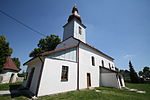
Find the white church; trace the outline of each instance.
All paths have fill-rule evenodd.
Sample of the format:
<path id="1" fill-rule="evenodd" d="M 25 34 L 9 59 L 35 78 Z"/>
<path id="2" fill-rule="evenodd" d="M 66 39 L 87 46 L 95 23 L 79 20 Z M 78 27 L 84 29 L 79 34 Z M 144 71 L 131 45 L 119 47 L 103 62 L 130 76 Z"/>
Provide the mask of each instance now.
<path id="1" fill-rule="evenodd" d="M 27 72 L 28 74 L 23 86 L 29 88 L 30 91 L 36 96 L 40 96 L 59 93 L 64 92 L 77 90 L 84 89 L 91 87 L 102 87 L 100 86 L 119 88 L 125 87 L 124 81 L 122 76 L 119 72 L 115 70 L 115 67 L 114 58 L 111 57 L 97 49 L 86 43 L 86 27 L 82 22 L 80 15 L 78 13 L 78 9 L 74 6 L 72 10 L 72 15 L 69 16 L 68 21 L 63 27 L 64 28 L 63 37 L 63 41 L 59 44 L 57 46 L 55 50 L 43 53 L 37 57 L 31 59 L 25 63 L 23 64 L 28 66 L 27 68 Z"/>

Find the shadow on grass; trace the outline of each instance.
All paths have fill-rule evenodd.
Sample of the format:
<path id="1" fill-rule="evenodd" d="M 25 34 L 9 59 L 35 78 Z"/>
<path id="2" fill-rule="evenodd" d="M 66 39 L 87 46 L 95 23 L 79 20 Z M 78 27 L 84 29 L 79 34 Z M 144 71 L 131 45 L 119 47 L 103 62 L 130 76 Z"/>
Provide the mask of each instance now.
<path id="1" fill-rule="evenodd" d="M 11 95 L 11 99 L 12 98 L 23 96 L 28 98 L 32 98 L 32 96 L 33 96 L 35 95 L 26 88 L 24 88 L 21 84 L 17 85 L 9 85 Z"/>

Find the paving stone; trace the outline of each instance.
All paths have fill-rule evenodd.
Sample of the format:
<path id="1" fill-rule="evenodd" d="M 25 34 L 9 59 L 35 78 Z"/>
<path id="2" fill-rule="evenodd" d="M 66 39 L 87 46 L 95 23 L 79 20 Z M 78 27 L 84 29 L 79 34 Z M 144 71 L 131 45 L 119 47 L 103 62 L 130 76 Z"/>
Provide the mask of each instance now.
<path id="1" fill-rule="evenodd" d="M 0 95 L 6 95 L 11 94 L 9 90 L 5 91 L 0 91 Z"/>
<path id="2" fill-rule="evenodd" d="M 94 90 L 97 92 L 102 92 L 99 90 Z"/>
<path id="3" fill-rule="evenodd" d="M 146 93 L 146 91 L 135 91 L 138 93 Z"/>

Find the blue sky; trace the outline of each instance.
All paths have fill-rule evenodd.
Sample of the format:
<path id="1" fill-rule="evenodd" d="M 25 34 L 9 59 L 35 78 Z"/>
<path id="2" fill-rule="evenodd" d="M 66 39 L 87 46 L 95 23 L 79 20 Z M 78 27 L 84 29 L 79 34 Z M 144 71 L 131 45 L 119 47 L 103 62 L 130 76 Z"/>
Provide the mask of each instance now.
<path id="1" fill-rule="evenodd" d="M 150 66 L 150 5 L 150 0 L 0 0 L 0 9 L 35 29 L 41 32 L 46 35 L 53 34 L 60 36 L 62 39 L 63 30 L 62 26 L 67 22 L 68 17 L 71 13 L 72 8 L 75 3 L 78 8 L 80 14 L 84 25 L 87 26 L 87 43 L 93 46 L 103 52 L 115 58 L 116 67 L 123 69 L 128 69 L 128 63 L 130 59 L 136 71 L 142 70 L 143 66 Z M 11 19 L 4 15 L 0 13 L 0 35 L 5 35 L 9 43 L 11 48 L 13 48 L 13 52 L 12 57 L 19 57 L 22 65 L 25 62 L 30 59 L 28 55 L 37 45 L 38 41 L 43 37 L 30 30 L 23 26 L 15 22 Z M 26 69 L 26 66 L 21 66 L 22 69 Z"/>

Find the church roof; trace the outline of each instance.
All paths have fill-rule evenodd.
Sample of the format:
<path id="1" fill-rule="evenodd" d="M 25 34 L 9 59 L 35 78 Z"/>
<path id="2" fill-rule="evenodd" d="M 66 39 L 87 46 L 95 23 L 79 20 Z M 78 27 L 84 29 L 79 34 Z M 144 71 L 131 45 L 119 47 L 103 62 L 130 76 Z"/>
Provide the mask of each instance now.
<path id="1" fill-rule="evenodd" d="M 17 68 L 17 67 L 14 63 L 12 59 L 9 57 L 7 57 L 6 60 L 5 65 L 4 63 L 3 69 L 6 69 L 18 71 L 21 69 Z"/>
<path id="2" fill-rule="evenodd" d="M 78 41 L 88 47 L 92 49 L 105 56 L 113 60 L 115 59 L 113 58 L 112 57 L 107 55 L 101 51 L 95 48 L 88 44 L 81 41 L 80 40 L 73 37 L 69 37 L 72 38 Z M 44 56 L 49 54 L 61 51 L 71 48 L 78 46 L 79 45 L 77 45 L 73 46 L 65 47 L 63 48 L 51 51 L 43 52 L 45 53 L 40 54 L 40 56 Z M 68 37 L 66 40 L 62 41 L 63 42 L 69 39 Z"/>
<path id="3" fill-rule="evenodd" d="M 35 57 L 34 57 L 23 64 L 24 65 L 25 65 L 31 61 L 39 57 L 48 55 L 54 53 L 58 52 L 72 48 L 77 47 L 79 45 L 75 45 L 73 46 L 69 46 L 67 47 L 54 50 L 41 53 L 39 56 Z"/>
<path id="4" fill-rule="evenodd" d="M 40 54 L 38 57 L 41 57 L 39 56 L 44 56 L 54 53 L 58 52 L 72 48 L 79 46 L 77 45 L 79 44 L 71 46 L 70 46 L 58 49 L 50 51 L 45 52 Z M 105 56 L 113 60 L 115 59 L 109 56 L 97 49 L 93 47 L 88 44 L 81 41 L 80 40 L 73 37 L 69 37 L 72 38 L 78 41 L 88 47 L 92 49 Z M 25 65 L 29 62 L 36 58 L 38 58 L 36 57 L 33 58 L 23 64 L 24 65 Z M 67 38 L 67 39 L 63 41 L 62 42 L 66 41 L 68 39 L 70 38 Z"/>
<path id="5" fill-rule="evenodd" d="M 106 56 L 111 59 L 114 60 L 114 58 L 113 58 L 110 56 L 109 56 L 101 51 L 88 44 L 83 42 L 80 40 L 76 38 L 72 37 L 73 38 L 83 44 L 92 49 L 105 56 Z M 71 38 L 71 37 L 70 36 L 70 38 Z M 68 39 L 69 39 L 69 38 L 68 37 Z M 66 40 L 67 40 L 67 39 L 66 38 Z M 65 41 L 65 40 L 64 39 L 64 41 Z"/>
<path id="6" fill-rule="evenodd" d="M 117 73 L 121 73 L 119 71 L 113 70 L 106 67 L 99 66 L 102 67 L 100 68 L 107 70 L 111 72 Z M 102 73 L 103 73 L 103 72 L 102 71 Z"/>
<path id="7" fill-rule="evenodd" d="M 73 45 L 75 46 L 71 46 L 58 49 L 50 51 L 45 52 L 40 54 L 40 56 L 43 56 L 47 55 L 58 52 L 68 49 L 73 48 L 79 46 L 77 45 Z"/>

